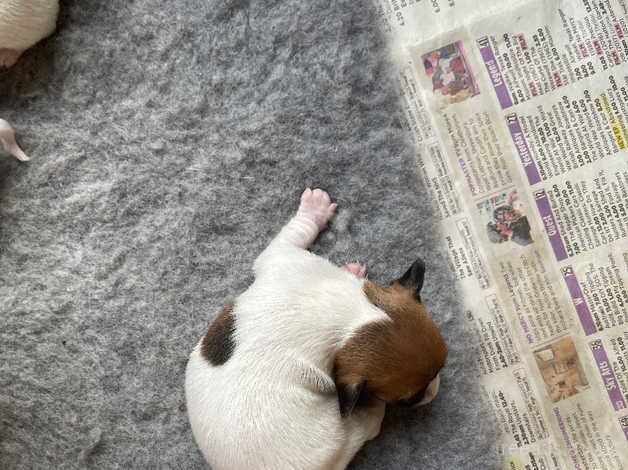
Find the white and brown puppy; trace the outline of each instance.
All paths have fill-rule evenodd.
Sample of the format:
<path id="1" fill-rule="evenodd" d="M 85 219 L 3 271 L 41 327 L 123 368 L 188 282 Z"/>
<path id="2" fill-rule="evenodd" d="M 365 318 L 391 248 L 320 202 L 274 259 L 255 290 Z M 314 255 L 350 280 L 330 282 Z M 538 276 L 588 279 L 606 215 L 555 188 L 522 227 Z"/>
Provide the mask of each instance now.
<path id="1" fill-rule="evenodd" d="M 54 31 L 59 8 L 58 0 L 0 0 L 0 67 L 10 67 L 16 63 L 22 52 L 49 35 Z"/>
<path id="2" fill-rule="evenodd" d="M 446 349 L 442 336 L 426 312 L 419 295 L 423 283 L 424 265 L 418 260 L 403 276 L 388 287 L 381 287 L 365 279 L 363 267 L 355 264 L 338 267 L 306 250 L 333 215 L 336 208 L 325 191 L 305 189 L 296 214 L 257 259 L 254 265 L 255 281 L 247 290 L 225 308 L 192 352 L 186 371 L 185 392 L 192 431 L 203 454 L 214 470 L 229 469 L 344 469 L 363 444 L 379 433 L 386 403 L 423 404 L 433 400 L 438 388 L 438 373 L 445 361 Z"/>

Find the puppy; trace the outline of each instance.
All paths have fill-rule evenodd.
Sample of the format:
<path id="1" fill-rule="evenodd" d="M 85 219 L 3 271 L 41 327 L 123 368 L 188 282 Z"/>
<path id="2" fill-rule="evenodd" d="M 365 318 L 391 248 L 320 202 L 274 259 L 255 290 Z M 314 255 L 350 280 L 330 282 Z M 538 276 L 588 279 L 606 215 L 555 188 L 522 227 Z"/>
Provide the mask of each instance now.
<path id="1" fill-rule="evenodd" d="M 55 30 L 59 6 L 57 0 L 0 0 L 0 67 L 11 67 L 19 58 L 22 52 L 49 35 Z"/>
<path id="2" fill-rule="evenodd" d="M 254 262 L 255 281 L 245 292 L 225 307 L 192 352 L 186 370 L 185 389 L 188 412 L 193 435 L 204 456 L 213 469 L 344 469 L 364 443 L 379 434 L 386 403 L 425 404 L 433 399 L 438 389 L 438 372 L 444 365 L 446 349 L 442 336 L 426 312 L 420 297 L 424 274 L 423 261 L 416 261 L 403 276 L 388 287 L 381 287 L 365 279 L 363 266 L 356 264 L 346 265 L 342 269 L 306 250 L 334 214 L 336 208 L 325 191 L 305 189 L 297 213 Z"/>

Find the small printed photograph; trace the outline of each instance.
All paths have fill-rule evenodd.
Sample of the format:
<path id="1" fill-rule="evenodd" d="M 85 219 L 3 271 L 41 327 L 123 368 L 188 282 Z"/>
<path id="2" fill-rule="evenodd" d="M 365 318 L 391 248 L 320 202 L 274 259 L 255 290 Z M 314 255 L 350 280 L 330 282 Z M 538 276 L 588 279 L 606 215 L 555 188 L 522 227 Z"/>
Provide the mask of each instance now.
<path id="1" fill-rule="evenodd" d="M 549 395 L 554 403 L 575 395 L 588 388 L 589 383 L 582 369 L 581 363 L 577 354 L 576 348 L 571 337 L 567 336 L 545 347 L 534 352 L 535 359 L 541 373 Z"/>
<path id="2" fill-rule="evenodd" d="M 486 230 L 489 241 L 496 243 L 512 242 L 516 244 L 524 246 L 533 243 L 531 235 L 531 227 L 525 212 L 525 207 L 518 197 L 516 189 L 511 191 L 500 193 L 489 198 L 477 204 L 480 214 L 486 219 Z"/>
<path id="3" fill-rule="evenodd" d="M 479 94 L 478 86 L 464 53 L 463 45 L 461 41 L 457 41 L 423 55 L 422 59 L 426 74 L 431 79 L 433 92 L 446 97 L 449 103 L 454 103 L 463 101 Z"/>

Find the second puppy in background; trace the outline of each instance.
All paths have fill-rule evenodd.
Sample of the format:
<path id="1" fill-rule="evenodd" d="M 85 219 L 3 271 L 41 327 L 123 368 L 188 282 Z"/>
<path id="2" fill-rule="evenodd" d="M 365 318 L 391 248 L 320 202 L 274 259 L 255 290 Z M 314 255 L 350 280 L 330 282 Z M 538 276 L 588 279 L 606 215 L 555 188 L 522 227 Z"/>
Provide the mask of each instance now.
<path id="1" fill-rule="evenodd" d="M 15 133 L 13 129 L 9 123 L 5 120 L 0 118 L 0 143 L 4 149 L 19 160 L 24 162 L 25 161 L 29 161 L 29 158 L 20 147 L 17 142 L 15 137 Z"/>
<path id="2" fill-rule="evenodd" d="M 0 0 L 0 67 L 10 67 L 14 65 L 24 51 L 54 32 L 59 9 L 58 0 Z"/>

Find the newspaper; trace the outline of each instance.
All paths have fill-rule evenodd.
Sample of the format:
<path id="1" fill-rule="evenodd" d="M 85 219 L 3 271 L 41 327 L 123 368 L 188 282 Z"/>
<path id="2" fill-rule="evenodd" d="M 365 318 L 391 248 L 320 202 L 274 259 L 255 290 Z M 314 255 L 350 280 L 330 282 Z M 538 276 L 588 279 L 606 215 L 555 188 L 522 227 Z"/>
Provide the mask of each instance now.
<path id="1" fill-rule="evenodd" d="M 478 378 L 503 436 L 500 443 L 504 469 L 628 469 L 628 213 L 628 0 L 378 0 L 377 8 L 391 36 L 407 124 L 416 144 L 418 171 L 432 198 L 465 307 L 465 319 L 474 339 L 473 349 Z"/>

